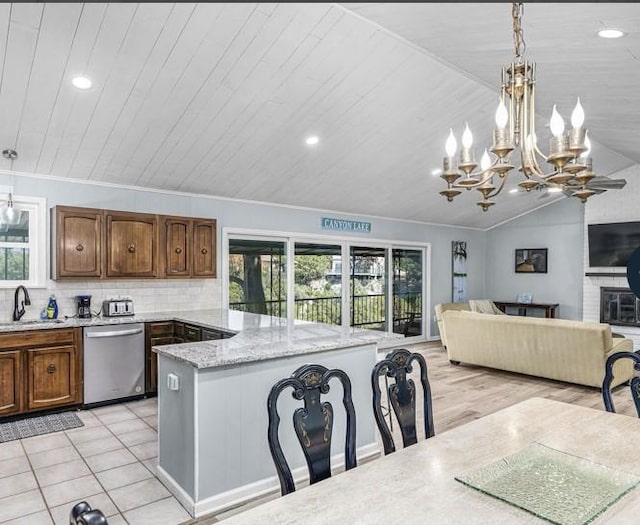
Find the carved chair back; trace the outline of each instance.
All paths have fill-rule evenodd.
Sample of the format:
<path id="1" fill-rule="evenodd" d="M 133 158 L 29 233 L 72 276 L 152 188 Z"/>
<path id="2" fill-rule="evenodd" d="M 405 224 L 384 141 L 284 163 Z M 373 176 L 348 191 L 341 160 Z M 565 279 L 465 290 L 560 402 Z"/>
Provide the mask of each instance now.
<path id="1" fill-rule="evenodd" d="M 272 388 L 267 400 L 268 416 L 268 440 L 271 453 L 280 482 L 282 495 L 295 491 L 295 487 L 291 471 L 283 453 L 278 434 L 280 419 L 277 408 L 277 401 L 282 391 L 289 387 L 293 389 L 292 398 L 303 401 L 303 406 L 296 409 L 293 415 L 293 424 L 297 438 L 300 443 L 309 471 L 311 484 L 318 482 L 331 476 L 330 458 L 334 416 L 333 407 L 329 401 L 322 402 L 321 397 L 330 391 L 329 380 L 335 377 L 341 382 L 343 389 L 343 405 L 346 412 L 345 464 L 347 470 L 356 467 L 355 445 L 356 441 L 355 412 L 352 400 L 350 380 L 344 371 L 337 369 L 328 369 L 324 366 L 311 364 L 298 368 L 291 377 L 278 381 Z"/>
<path id="2" fill-rule="evenodd" d="M 602 387 L 602 392 L 605 408 L 609 412 L 615 412 L 615 408 L 611 392 L 611 384 L 614 377 L 613 372 L 613 368 L 616 361 L 620 359 L 631 359 L 634 363 L 634 369 L 640 372 L 640 355 L 632 352 L 618 352 L 609 356 L 605 364 L 605 375 Z M 630 379 L 629 385 L 632 397 L 638 417 L 640 417 L 640 377 L 635 376 Z"/>
<path id="3" fill-rule="evenodd" d="M 416 406 L 416 387 L 413 379 L 407 379 L 407 375 L 413 371 L 413 364 L 418 362 L 420 369 L 420 378 L 423 394 L 423 407 L 425 439 L 435 435 L 433 420 L 430 386 L 427 377 L 427 366 L 423 356 L 417 353 L 412 353 L 405 349 L 397 349 L 388 354 L 384 359 L 375 365 L 372 373 L 373 405 L 375 419 L 382 438 L 385 455 L 395 451 L 395 445 L 391 432 L 383 414 L 382 399 L 379 378 L 384 375 L 388 378 L 394 380 L 388 387 L 387 395 L 400 427 L 404 448 L 417 443 Z"/>
<path id="4" fill-rule="evenodd" d="M 92 510 L 91 506 L 87 502 L 83 501 L 74 506 L 70 512 L 69 521 L 70 525 L 109 525 L 105 517 L 101 511 L 96 509 Z"/>

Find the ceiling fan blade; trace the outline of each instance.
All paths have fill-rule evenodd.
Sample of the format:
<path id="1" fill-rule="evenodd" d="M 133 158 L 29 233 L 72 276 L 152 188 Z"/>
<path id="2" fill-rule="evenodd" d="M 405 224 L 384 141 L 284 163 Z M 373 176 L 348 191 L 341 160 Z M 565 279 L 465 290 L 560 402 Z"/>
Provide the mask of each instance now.
<path id="1" fill-rule="evenodd" d="M 598 189 L 604 190 L 613 189 L 620 189 L 624 188 L 627 182 L 625 179 L 611 179 L 607 177 L 603 176 L 599 176 L 592 179 L 586 184 L 586 187 L 593 190 Z"/>

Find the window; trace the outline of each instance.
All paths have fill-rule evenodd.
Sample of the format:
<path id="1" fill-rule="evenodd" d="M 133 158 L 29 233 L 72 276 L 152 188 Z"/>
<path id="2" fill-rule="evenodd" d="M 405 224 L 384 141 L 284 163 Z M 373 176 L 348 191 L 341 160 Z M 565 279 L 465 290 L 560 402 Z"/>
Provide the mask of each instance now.
<path id="1" fill-rule="evenodd" d="M 286 315 L 286 242 L 272 241 L 233 239 L 229 242 L 229 308 L 244 311 L 281 317 Z"/>
<path id="2" fill-rule="evenodd" d="M 305 236 L 280 232 L 270 235 L 267 231 L 223 230 L 223 243 L 226 247 L 226 261 L 223 265 L 223 302 L 230 309 L 270 315 L 297 320 L 363 328 L 397 333 L 408 337 L 423 338 L 427 336 L 428 288 L 428 244 L 413 242 L 404 247 L 391 241 L 373 240 L 365 245 L 359 240 L 350 239 L 339 242 L 332 236 Z"/>
<path id="3" fill-rule="evenodd" d="M 43 286 L 45 281 L 46 251 L 45 231 L 46 227 L 45 199 L 13 196 L 14 207 L 19 213 L 19 221 L 15 224 L 7 224 L 0 221 L 0 288 L 12 288 L 21 284 L 28 286 Z"/>

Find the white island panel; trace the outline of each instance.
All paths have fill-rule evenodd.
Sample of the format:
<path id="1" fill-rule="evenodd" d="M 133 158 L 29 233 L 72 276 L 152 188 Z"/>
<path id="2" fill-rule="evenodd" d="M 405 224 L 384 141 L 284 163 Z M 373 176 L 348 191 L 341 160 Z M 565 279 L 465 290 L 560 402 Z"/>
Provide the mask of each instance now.
<path id="1" fill-rule="evenodd" d="M 267 397 L 272 386 L 279 380 L 289 376 L 300 366 L 311 363 L 344 370 L 351 380 L 353 401 L 356 413 L 356 431 L 358 458 L 379 453 L 371 404 L 370 373 L 376 361 L 376 343 L 368 343 L 341 349 L 333 349 L 306 354 L 212 368 L 197 368 L 163 354 L 159 354 L 159 434 L 160 438 L 159 475 L 195 517 L 224 509 L 266 493 L 279 491 L 279 483 L 267 443 Z M 296 478 L 307 478 L 306 464 L 292 425 L 293 411 L 303 403 L 293 399 L 290 390 L 285 390 L 280 397 L 278 408 L 281 416 L 280 433 L 283 449 Z M 333 379 L 327 399 L 334 405 L 335 418 L 332 443 L 332 453 L 336 467 L 343 465 L 345 418 L 340 381 Z M 179 375 L 181 384 L 179 392 L 167 390 L 167 376 L 170 372 Z"/>

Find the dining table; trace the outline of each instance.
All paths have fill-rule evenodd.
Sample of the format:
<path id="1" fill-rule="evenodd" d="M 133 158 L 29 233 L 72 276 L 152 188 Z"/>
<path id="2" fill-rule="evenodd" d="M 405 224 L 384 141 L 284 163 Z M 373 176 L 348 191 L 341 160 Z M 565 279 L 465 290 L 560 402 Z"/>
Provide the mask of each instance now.
<path id="1" fill-rule="evenodd" d="M 540 447 L 579 462 L 640 480 L 640 456 L 637 442 L 640 438 L 640 419 L 544 398 L 531 398 L 442 433 L 435 436 L 386 456 L 371 460 L 316 484 L 304 486 L 293 493 L 261 504 L 223 520 L 226 525 L 268 524 L 273 525 L 302 524 L 306 525 L 347 524 L 478 524 L 505 525 L 550 523 L 536 515 L 461 482 L 455 478 L 473 477 L 474 473 L 494 464 L 503 465 L 508 457 L 526 452 L 532 447 Z M 610 502 L 592 523 L 630 524 L 638 523 L 640 514 L 640 489 L 634 482 L 619 498 Z M 550 496 L 543 488 L 531 497 L 543 500 Z"/>

